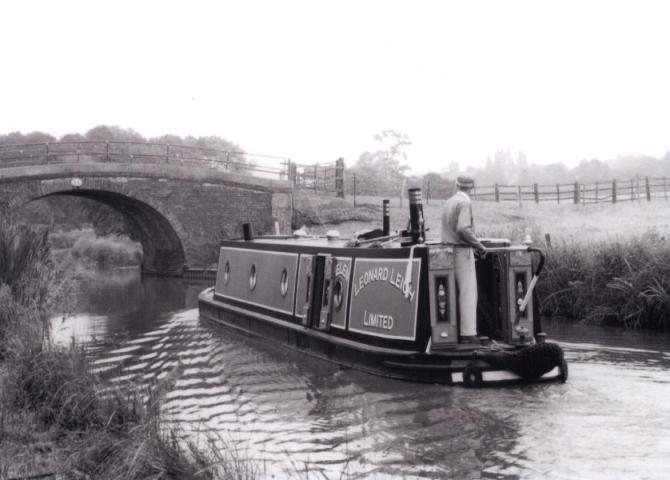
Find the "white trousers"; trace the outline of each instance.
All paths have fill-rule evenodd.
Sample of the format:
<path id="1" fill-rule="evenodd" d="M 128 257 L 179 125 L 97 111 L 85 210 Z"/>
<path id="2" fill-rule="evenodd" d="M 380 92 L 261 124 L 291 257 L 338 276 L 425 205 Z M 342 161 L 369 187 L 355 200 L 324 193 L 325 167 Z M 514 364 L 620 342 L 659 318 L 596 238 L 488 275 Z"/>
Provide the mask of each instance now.
<path id="1" fill-rule="evenodd" d="M 476 276 L 474 252 L 472 248 L 466 247 L 454 246 L 454 257 L 455 277 L 459 292 L 460 327 L 459 332 L 461 336 L 472 336 L 477 335 L 477 321 L 476 317 L 478 293 Z"/>

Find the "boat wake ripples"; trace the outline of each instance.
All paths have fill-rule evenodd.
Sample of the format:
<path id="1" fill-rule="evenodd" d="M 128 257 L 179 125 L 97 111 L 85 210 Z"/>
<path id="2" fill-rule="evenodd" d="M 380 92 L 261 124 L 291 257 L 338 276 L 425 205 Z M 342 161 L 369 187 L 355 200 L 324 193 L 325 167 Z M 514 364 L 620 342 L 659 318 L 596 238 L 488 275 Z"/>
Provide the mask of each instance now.
<path id="1" fill-rule="evenodd" d="M 97 351 L 97 367 L 117 381 L 132 378 L 150 385 L 163 378 L 172 380 L 162 406 L 167 422 L 178 425 L 187 436 L 204 443 L 211 439 L 221 448 L 234 446 L 240 457 L 254 461 L 265 478 L 302 477 L 361 478 L 664 478 L 670 467 L 670 406 L 664 401 L 670 379 L 670 357 L 667 350 L 562 341 L 571 370 L 569 383 L 478 389 L 471 389 L 393 381 L 341 367 L 199 321 L 196 309 L 165 316 L 162 324 L 110 350 Z"/>

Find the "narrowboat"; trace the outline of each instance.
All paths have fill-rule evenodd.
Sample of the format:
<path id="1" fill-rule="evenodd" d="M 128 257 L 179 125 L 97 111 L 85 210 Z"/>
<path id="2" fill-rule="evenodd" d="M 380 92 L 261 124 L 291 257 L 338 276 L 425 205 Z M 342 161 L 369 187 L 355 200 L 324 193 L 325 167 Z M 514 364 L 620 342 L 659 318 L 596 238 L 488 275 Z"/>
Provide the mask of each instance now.
<path id="1" fill-rule="evenodd" d="M 535 288 L 546 257 L 542 250 L 526 244 L 514 245 L 504 239 L 483 240 L 490 253 L 476 261 L 478 291 L 477 322 L 478 336 L 475 343 L 459 338 L 459 317 L 452 247 L 426 239 L 420 188 L 409 191 L 409 222 L 406 230 L 393 235 L 389 230 L 389 204 L 384 200 L 382 227 L 348 239 L 340 238 L 334 231 L 325 236 L 309 236 L 298 230 L 293 235 L 253 237 L 249 224 L 243 225 L 244 238 L 221 242 L 215 285 L 199 294 L 200 317 L 345 366 L 376 374 L 409 381 L 454 384 L 475 387 L 493 384 L 567 381 L 568 367 L 559 344 L 546 341 L 541 325 Z"/>

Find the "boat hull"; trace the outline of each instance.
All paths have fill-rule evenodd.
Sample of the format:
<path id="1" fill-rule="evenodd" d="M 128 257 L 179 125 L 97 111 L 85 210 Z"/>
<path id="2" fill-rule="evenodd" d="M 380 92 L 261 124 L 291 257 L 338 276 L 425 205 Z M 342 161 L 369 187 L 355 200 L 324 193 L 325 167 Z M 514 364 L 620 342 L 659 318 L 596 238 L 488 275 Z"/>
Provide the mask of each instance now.
<path id="1" fill-rule="evenodd" d="M 560 361 L 556 360 L 554 368 L 540 375 L 524 376 L 501 366 L 500 358 L 512 357 L 521 353 L 526 347 L 463 345 L 456 345 L 447 350 L 433 351 L 404 350 L 373 345 L 331 335 L 321 331 L 223 301 L 215 297 L 214 288 L 208 288 L 199 295 L 200 315 L 202 319 L 276 343 L 308 355 L 314 356 L 342 366 L 386 377 L 408 381 L 447 384 L 459 384 L 472 387 L 521 383 L 564 381 L 567 377 L 567 366 L 562 358 L 562 352 L 556 344 L 550 344 L 555 352 L 560 352 Z"/>

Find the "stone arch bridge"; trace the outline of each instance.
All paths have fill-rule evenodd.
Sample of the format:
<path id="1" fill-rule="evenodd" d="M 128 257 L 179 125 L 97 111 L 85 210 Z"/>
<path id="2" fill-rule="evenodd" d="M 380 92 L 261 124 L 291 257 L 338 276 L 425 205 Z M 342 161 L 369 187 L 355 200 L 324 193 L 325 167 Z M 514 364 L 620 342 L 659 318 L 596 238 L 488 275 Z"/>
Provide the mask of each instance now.
<path id="1" fill-rule="evenodd" d="M 195 158 L 169 151 L 170 146 L 153 154 L 133 154 L 125 143 L 122 155 L 114 153 L 115 144 L 106 141 L 98 153 L 91 153 L 90 142 L 86 142 L 88 150 L 77 148 L 77 154 L 55 149 L 57 144 L 46 145 L 46 151 L 27 158 L 24 154 L 27 148 L 21 150 L 21 155 L 10 155 L 5 147 L 0 147 L 0 210 L 10 211 L 34 200 L 56 195 L 68 195 L 93 199 L 123 213 L 144 249 L 144 272 L 148 274 L 179 276 L 191 270 L 207 269 L 217 260 L 219 242 L 224 239 L 242 237 L 242 223 L 251 222 L 255 232 L 274 233 L 276 222 L 282 232 L 290 231 L 292 215 L 292 184 L 286 177 L 288 162 L 274 171 L 243 159 L 236 165 L 227 153 L 224 160 L 214 156 Z M 154 152 L 162 146 L 154 146 Z M 44 144 L 37 151 L 41 152 Z"/>

